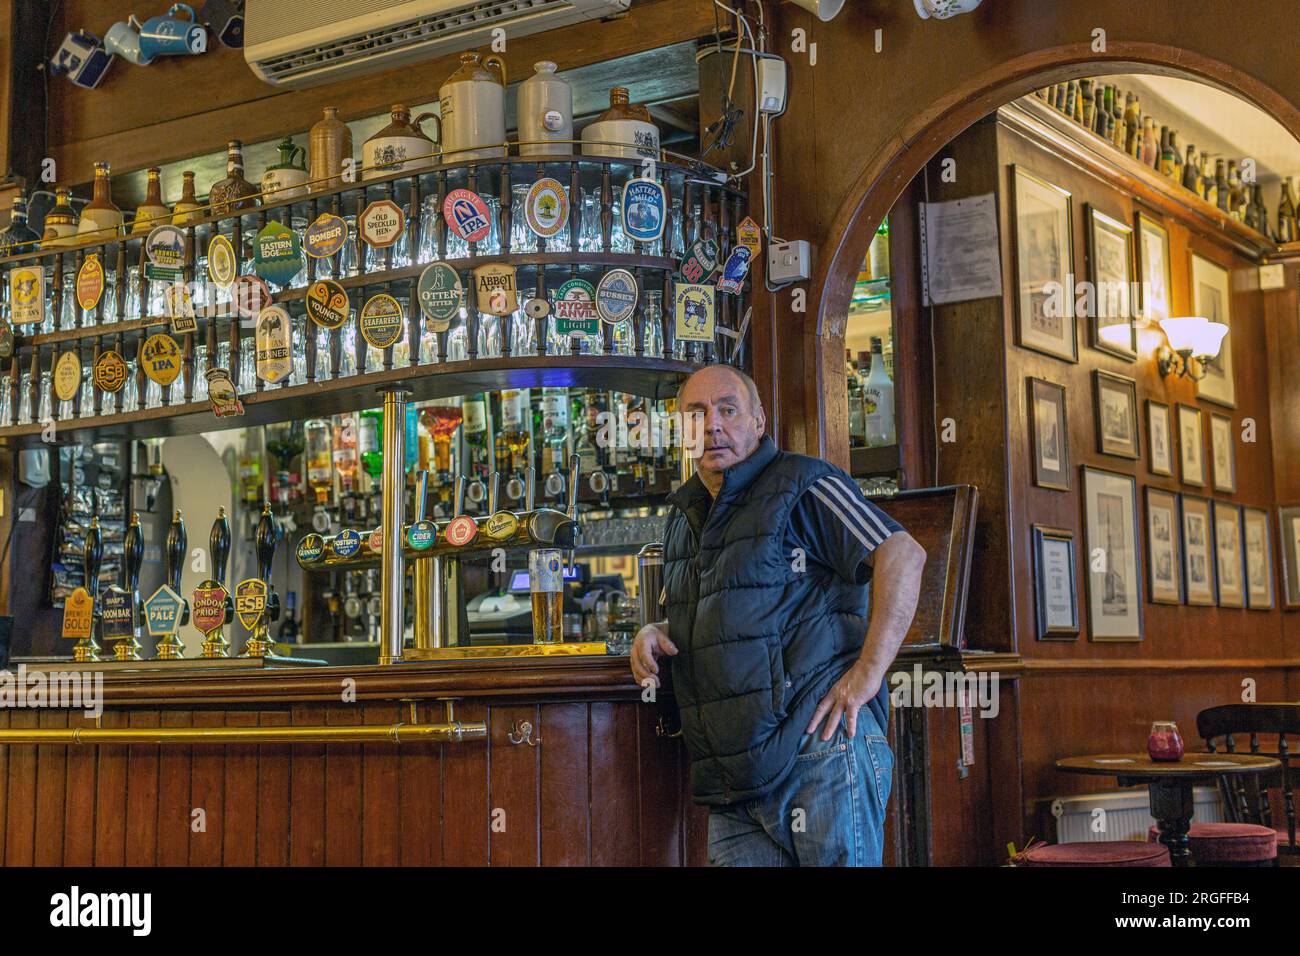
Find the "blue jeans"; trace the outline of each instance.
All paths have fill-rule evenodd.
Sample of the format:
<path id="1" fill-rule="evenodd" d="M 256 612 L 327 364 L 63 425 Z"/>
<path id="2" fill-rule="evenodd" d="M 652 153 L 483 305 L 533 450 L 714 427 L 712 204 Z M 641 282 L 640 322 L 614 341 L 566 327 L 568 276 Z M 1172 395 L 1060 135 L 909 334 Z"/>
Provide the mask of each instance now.
<path id="1" fill-rule="evenodd" d="M 885 810 L 892 783 L 893 753 L 869 707 L 859 710 L 856 738 L 850 738 L 844 721 L 829 742 L 820 740 L 822 728 L 814 735 L 804 734 L 794 767 L 774 790 L 752 801 L 711 809 L 708 828 L 710 865 L 718 866 L 881 866 Z"/>

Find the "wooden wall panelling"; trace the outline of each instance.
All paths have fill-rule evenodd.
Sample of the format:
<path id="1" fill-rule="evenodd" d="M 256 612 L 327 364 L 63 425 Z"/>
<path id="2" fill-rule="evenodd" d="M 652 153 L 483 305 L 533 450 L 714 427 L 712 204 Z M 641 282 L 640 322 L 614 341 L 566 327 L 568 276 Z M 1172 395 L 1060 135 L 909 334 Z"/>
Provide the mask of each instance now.
<path id="1" fill-rule="evenodd" d="M 261 866 L 289 866 L 291 850 L 290 844 L 292 819 L 291 764 L 294 747 L 286 744 L 258 746 L 257 751 L 257 836 L 256 865 Z M 287 708 L 261 710 L 258 714 L 258 726 L 283 726 L 290 724 L 290 715 Z"/>
<path id="2" fill-rule="evenodd" d="M 69 748 L 66 765 L 67 784 L 64 805 L 64 842 L 62 866 L 90 867 L 94 862 L 96 799 L 97 750 L 89 747 Z M 69 725 L 73 727 L 94 727 L 95 720 L 81 712 L 74 712 L 69 715 Z M 182 857 L 180 863 L 184 864 L 186 858 Z"/>
<path id="3" fill-rule="evenodd" d="M 66 747 L 39 746 L 37 750 L 35 819 L 33 864 L 37 866 L 58 866 L 62 861 L 64 838 L 64 806 L 66 794 Z M 38 726 L 42 728 L 65 728 L 69 725 L 67 711 L 41 710 L 38 714 Z"/>
<path id="4" fill-rule="evenodd" d="M 155 866 L 157 861 L 160 790 L 160 746 L 134 746 L 127 749 L 127 809 L 125 859 L 128 866 Z M 141 710 L 131 712 L 128 718 L 130 727 L 159 727 L 160 713 Z"/>
<path id="5" fill-rule="evenodd" d="M 125 862 L 128 748 L 124 746 L 105 746 L 97 749 L 98 763 L 96 778 L 96 794 L 94 824 L 95 832 L 95 866 L 123 866 Z M 100 724 L 106 728 L 129 726 L 129 711 L 119 709 L 103 712 Z"/>
<path id="6" fill-rule="evenodd" d="M 1300 367 L 1300 263 L 1291 261 L 1284 264 L 1285 288 L 1261 293 L 1266 337 L 1270 396 L 1271 437 L 1274 451 L 1274 477 L 1278 504 L 1300 503 L 1300 468 L 1291 467 L 1300 457 L 1300 375 L 1295 374 Z M 1277 517 L 1275 513 L 1270 516 L 1271 527 L 1276 525 Z M 1281 587 L 1283 580 L 1279 574 L 1276 586 Z"/>
<path id="7" fill-rule="evenodd" d="M 321 866 L 326 860 L 326 748 L 323 744 L 294 745 L 291 754 L 288 810 L 292 821 L 290 832 L 291 843 L 289 864 L 293 866 Z M 291 723 L 300 726 L 319 726 L 325 723 L 325 705 L 313 703 L 305 704 L 294 703 L 290 709 Z"/>
<path id="8" fill-rule="evenodd" d="M 400 791 L 398 776 L 398 745 L 394 743 L 367 743 L 362 746 L 363 781 L 362 786 L 362 863 L 367 866 L 394 866 L 398 864 L 401 832 Z M 406 719 L 398 702 L 369 702 L 364 705 L 364 723 L 391 726 Z"/>
<path id="9" fill-rule="evenodd" d="M 442 864 L 457 866 L 483 866 L 489 863 L 489 841 L 488 828 L 490 823 L 489 782 L 489 750 L 486 742 L 467 745 L 445 745 L 442 749 L 443 780 L 442 789 Z M 464 721 L 486 721 L 489 715 L 489 707 L 480 700 L 461 700 L 456 705 L 457 719 Z"/>
<path id="10" fill-rule="evenodd" d="M 223 795 L 222 866 L 255 866 L 259 823 L 258 788 L 258 748 L 252 744 L 225 745 L 224 791 Z M 257 711 L 233 710 L 226 714 L 226 726 L 251 727 L 258 725 Z"/>
<path id="11" fill-rule="evenodd" d="M 226 748 L 220 745 L 204 744 L 191 747 L 191 778 L 190 797 L 192 804 L 191 813 L 202 810 L 203 829 L 195 831 L 195 824 L 191 818 L 189 846 L 189 866 L 220 866 L 223 858 L 223 835 L 228 822 L 224 799 L 225 793 Z M 219 710 L 202 710 L 193 712 L 193 727 L 213 727 L 225 725 L 226 713 Z"/>
<path id="12" fill-rule="evenodd" d="M 586 866 L 590 861 L 590 748 L 587 704 L 582 702 L 540 704 L 537 732 L 542 742 L 537 748 L 539 789 L 539 836 L 538 863 L 543 866 L 568 865 Z"/>
<path id="13" fill-rule="evenodd" d="M 538 752 L 544 745 L 510 744 L 508 737 L 518 725 L 528 721 L 532 726 L 534 739 L 539 735 L 539 718 L 537 705 L 520 704 L 490 707 L 487 744 L 489 767 L 489 852 L 491 865 L 536 866 L 538 861 L 539 823 Z"/>
<path id="14" fill-rule="evenodd" d="M 36 748 L 3 748 L 9 751 L 7 780 L 6 833 L 4 845 L 6 866 L 31 865 L 34 859 L 34 839 L 37 757 Z M 12 729 L 37 727 L 36 712 L 28 710 L 15 710 L 9 716 L 9 725 Z"/>
<path id="15" fill-rule="evenodd" d="M 928 487 L 935 484 L 935 454 L 936 392 L 934 356 L 930 340 L 931 325 L 929 311 L 923 304 L 918 252 L 919 246 L 918 204 L 924 199 L 923 182 L 919 176 L 908 184 L 890 213 L 890 283 L 894 341 L 894 376 L 897 429 L 904 488 Z"/>
<path id="16" fill-rule="evenodd" d="M 399 749 L 400 787 L 400 864 L 406 866 L 428 866 L 440 864 L 442 857 L 442 744 L 418 743 L 409 745 L 403 744 Z M 422 721 L 440 719 L 437 706 L 425 704 L 420 707 Z"/>
<path id="17" fill-rule="evenodd" d="M 362 765 L 361 744 L 327 744 L 325 748 L 325 861 L 328 866 L 359 866 L 362 861 Z M 363 723 L 362 706 L 359 702 L 330 707 L 325 713 L 327 725 L 358 725 Z"/>
<path id="18" fill-rule="evenodd" d="M 636 766 L 638 758 L 638 739 L 635 710 L 639 703 L 620 702 L 594 702 L 590 706 L 591 746 L 591 829 L 592 865 L 637 865 L 639 858 L 639 839 L 640 795 L 636 788 L 636 775 L 627 770 Z"/>
<path id="19" fill-rule="evenodd" d="M 653 704 L 641 704 L 635 708 L 638 737 L 638 791 L 640 798 L 640 866 L 679 866 L 685 863 L 682 836 L 677 824 L 690 801 L 689 790 L 681 786 L 682 765 L 686 762 L 684 749 L 680 739 L 661 736 L 656 732 L 658 713 Z"/>
<path id="20" fill-rule="evenodd" d="M 158 866 L 183 866 L 188 864 L 191 833 L 191 812 L 194 805 L 191 800 L 191 747 L 170 745 L 159 749 L 158 765 L 157 862 Z M 193 715 L 188 710 L 165 710 L 160 713 L 160 725 L 164 727 L 192 727 Z M 94 748 L 73 748 L 73 754 L 88 754 L 93 760 Z"/>

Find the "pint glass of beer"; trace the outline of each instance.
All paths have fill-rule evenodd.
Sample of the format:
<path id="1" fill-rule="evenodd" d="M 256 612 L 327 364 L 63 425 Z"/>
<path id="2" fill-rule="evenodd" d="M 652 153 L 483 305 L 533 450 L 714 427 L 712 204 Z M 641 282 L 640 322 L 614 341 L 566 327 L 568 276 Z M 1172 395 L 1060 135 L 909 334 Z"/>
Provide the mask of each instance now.
<path id="1" fill-rule="evenodd" d="M 563 639 L 563 567 L 561 551 L 557 549 L 536 549 L 529 552 L 529 568 L 534 644 L 560 643 Z"/>

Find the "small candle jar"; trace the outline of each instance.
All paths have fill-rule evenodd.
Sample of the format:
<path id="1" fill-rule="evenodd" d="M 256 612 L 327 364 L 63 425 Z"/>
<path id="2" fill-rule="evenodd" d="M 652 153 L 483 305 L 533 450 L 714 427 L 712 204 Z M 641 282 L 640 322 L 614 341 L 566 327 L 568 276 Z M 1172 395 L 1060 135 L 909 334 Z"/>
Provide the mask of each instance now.
<path id="1" fill-rule="evenodd" d="M 1184 753 L 1184 745 L 1175 722 L 1171 721 L 1155 721 L 1152 725 L 1148 740 L 1148 754 L 1153 761 L 1165 761 L 1172 762 L 1180 760 Z"/>

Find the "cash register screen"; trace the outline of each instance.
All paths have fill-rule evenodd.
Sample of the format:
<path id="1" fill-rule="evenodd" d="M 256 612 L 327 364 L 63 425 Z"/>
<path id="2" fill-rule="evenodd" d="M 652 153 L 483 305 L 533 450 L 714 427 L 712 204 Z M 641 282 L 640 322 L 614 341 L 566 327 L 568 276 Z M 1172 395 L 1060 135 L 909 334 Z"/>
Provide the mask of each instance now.
<path id="1" fill-rule="evenodd" d="M 525 570 L 518 570 L 513 573 L 508 590 L 513 593 L 526 593 L 530 591 L 530 581 L 529 572 Z M 578 570 L 575 564 L 574 568 L 564 567 L 564 580 L 569 581 L 576 581 L 579 577 Z"/>

